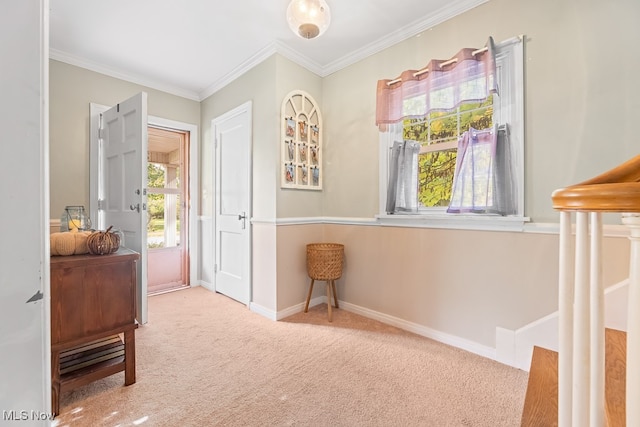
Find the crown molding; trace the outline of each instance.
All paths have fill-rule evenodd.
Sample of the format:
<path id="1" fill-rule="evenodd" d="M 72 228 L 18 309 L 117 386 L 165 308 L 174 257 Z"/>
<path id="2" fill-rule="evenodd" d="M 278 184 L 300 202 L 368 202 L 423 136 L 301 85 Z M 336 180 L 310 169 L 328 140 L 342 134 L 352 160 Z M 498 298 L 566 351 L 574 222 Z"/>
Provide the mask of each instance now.
<path id="1" fill-rule="evenodd" d="M 458 15 L 489 1 L 490 0 L 460 0 L 451 2 L 444 7 L 434 12 L 426 19 L 419 20 L 369 44 L 360 49 L 350 53 L 337 60 L 332 62 L 325 66 L 321 65 L 295 50 L 278 41 L 271 43 L 222 78 L 216 81 L 200 94 L 201 99 L 207 98 L 273 54 L 278 53 L 301 66 L 321 77 L 325 77 L 344 68 L 422 32 Z"/>
<path id="2" fill-rule="evenodd" d="M 286 58 L 292 61 L 321 77 L 325 76 L 323 66 L 297 51 L 278 41 L 274 43 L 276 46 L 277 52 Z"/>
<path id="3" fill-rule="evenodd" d="M 79 67 L 122 80 L 137 84 L 171 94 L 196 101 L 201 101 L 197 93 L 183 88 L 165 84 L 148 78 L 143 76 L 123 72 L 96 62 L 91 61 L 50 47 L 49 52 L 49 58 L 55 60 Z"/>
<path id="4" fill-rule="evenodd" d="M 198 93 L 193 91 L 155 81 L 143 76 L 123 72 L 107 66 L 54 49 L 49 49 L 49 57 L 53 59 L 123 80 L 138 84 L 178 96 L 197 101 L 201 101 L 207 98 L 274 54 L 277 53 L 321 77 L 325 77 L 383 50 L 478 6 L 490 0 L 459 0 L 451 2 L 444 7 L 435 11 L 427 19 L 419 20 L 342 57 L 335 61 L 323 66 L 297 51 L 278 41 L 270 43 L 243 62 L 237 67 Z"/>
<path id="5" fill-rule="evenodd" d="M 270 43 L 243 62 L 240 65 L 224 76 L 217 80 L 201 92 L 199 95 L 200 100 L 204 100 L 236 79 L 246 72 L 262 62 L 272 55 L 277 52 L 276 48 L 274 43 Z"/>
<path id="6" fill-rule="evenodd" d="M 428 18 L 416 21 L 392 33 L 369 44 L 360 49 L 350 53 L 337 60 L 330 63 L 323 67 L 321 77 L 327 76 L 357 62 L 433 27 L 480 5 L 490 0 L 460 0 L 450 2 L 445 6 L 433 12 Z"/>
<path id="7" fill-rule="evenodd" d="M 216 81 L 199 94 L 200 100 L 204 100 L 236 79 L 274 54 L 277 53 L 318 75 L 322 77 L 323 70 L 322 66 L 296 51 L 290 48 L 279 41 L 275 41 L 270 43 L 259 51 L 246 60 L 232 71 Z"/>

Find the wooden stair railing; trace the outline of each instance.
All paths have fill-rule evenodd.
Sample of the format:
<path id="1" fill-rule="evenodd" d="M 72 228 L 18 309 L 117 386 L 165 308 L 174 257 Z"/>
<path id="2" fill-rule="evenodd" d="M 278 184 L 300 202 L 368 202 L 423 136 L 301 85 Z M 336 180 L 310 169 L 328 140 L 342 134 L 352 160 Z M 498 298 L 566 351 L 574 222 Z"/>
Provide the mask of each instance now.
<path id="1" fill-rule="evenodd" d="M 640 365 L 640 155 L 607 172 L 579 184 L 554 191 L 552 195 L 553 207 L 560 212 L 559 317 L 558 402 L 558 426 L 563 427 L 605 426 L 607 422 L 605 414 L 605 370 L 604 287 L 602 281 L 602 213 L 608 212 L 621 213 L 623 223 L 629 227 L 631 244 L 627 328 L 627 360 L 637 362 L 628 363 L 626 369 L 626 402 L 633 402 L 626 406 L 626 426 L 640 426 Z M 571 243 L 573 213 L 575 213 L 575 255 Z M 572 254 L 576 260 L 572 264 Z M 574 264 L 574 272 L 570 271 Z"/>

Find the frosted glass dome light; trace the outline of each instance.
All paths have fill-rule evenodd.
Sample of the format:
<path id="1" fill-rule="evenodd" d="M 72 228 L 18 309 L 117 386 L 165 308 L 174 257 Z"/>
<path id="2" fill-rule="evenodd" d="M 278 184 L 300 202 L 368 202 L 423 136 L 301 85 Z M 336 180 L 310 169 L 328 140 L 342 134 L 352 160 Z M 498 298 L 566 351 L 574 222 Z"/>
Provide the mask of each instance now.
<path id="1" fill-rule="evenodd" d="M 330 12 L 329 7 L 325 0 L 292 0 L 287 9 L 286 15 L 289 26 L 294 33 L 303 38 L 310 39 L 317 37 L 323 34 L 329 26 L 330 20 Z"/>

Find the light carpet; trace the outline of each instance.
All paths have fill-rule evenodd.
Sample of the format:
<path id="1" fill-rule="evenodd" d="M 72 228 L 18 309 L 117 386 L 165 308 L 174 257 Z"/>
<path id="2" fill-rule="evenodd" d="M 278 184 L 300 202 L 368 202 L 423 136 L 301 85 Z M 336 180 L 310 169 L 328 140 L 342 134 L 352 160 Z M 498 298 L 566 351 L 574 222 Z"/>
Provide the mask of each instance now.
<path id="1" fill-rule="evenodd" d="M 137 382 L 125 388 L 123 372 L 61 395 L 61 413 L 53 424 L 59 426 L 441 426 L 519 426 L 528 376 L 525 372 L 343 310 L 334 310 L 332 323 L 327 322 L 327 306 L 323 304 L 278 322 L 272 321 L 250 311 L 243 305 L 200 287 L 149 297 L 149 322 L 136 331 Z"/>

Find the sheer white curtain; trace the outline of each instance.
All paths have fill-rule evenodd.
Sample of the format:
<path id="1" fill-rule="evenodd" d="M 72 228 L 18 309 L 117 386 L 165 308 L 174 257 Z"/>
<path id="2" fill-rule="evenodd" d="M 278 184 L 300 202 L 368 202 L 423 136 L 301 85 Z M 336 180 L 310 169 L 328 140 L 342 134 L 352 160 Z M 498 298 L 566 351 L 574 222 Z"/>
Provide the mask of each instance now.
<path id="1" fill-rule="evenodd" d="M 451 202 L 446 212 L 451 213 L 476 213 L 506 215 L 515 214 L 516 208 L 515 185 L 511 168 L 510 153 L 507 126 L 495 127 L 483 130 L 469 129 L 459 139 Z"/>
<path id="2" fill-rule="evenodd" d="M 418 156 L 420 149 L 420 144 L 415 141 L 395 141 L 392 147 L 390 159 L 386 209 L 387 213 L 404 212 L 417 212 L 418 208 L 418 196 L 417 192 L 418 172 Z"/>
<path id="3" fill-rule="evenodd" d="M 402 126 L 405 120 L 413 118 L 425 118 L 433 111 L 448 111 L 464 103 L 485 101 L 491 94 L 498 93 L 496 69 L 495 48 L 493 40 L 490 36 L 484 48 L 464 48 L 449 60 L 431 60 L 426 68 L 419 70 L 405 70 L 399 78 L 379 80 L 377 87 L 376 123 L 382 132 L 391 131 L 397 126 Z M 386 210 L 388 212 L 418 212 L 418 156 L 421 145 L 415 141 L 400 141 L 401 137 L 394 140 L 389 167 L 389 177 Z M 461 211 L 466 204 L 460 192 L 460 209 L 455 204 L 450 208 L 452 212 Z M 495 142 L 492 147 L 495 154 Z M 460 166 L 469 167 L 466 163 Z"/>

